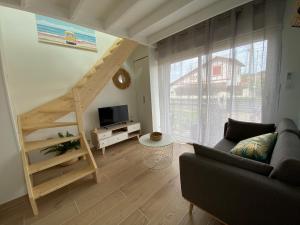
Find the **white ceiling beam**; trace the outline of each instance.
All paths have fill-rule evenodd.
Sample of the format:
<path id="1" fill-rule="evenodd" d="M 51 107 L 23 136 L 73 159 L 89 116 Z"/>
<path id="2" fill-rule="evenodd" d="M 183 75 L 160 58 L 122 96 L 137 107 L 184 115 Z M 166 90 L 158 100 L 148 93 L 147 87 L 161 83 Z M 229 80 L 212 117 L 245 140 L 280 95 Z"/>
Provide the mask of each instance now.
<path id="1" fill-rule="evenodd" d="M 132 37 L 142 32 L 151 26 L 161 21 L 172 14 L 180 10 L 195 0 L 170 0 L 158 8 L 156 9 L 150 14 L 134 25 L 130 28 L 128 30 L 128 35 Z"/>
<path id="2" fill-rule="evenodd" d="M 15 8 L 20 9 L 22 2 L 21 4 L 21 0 L 0 0 L 0 4 L 7 7 Z"/>
<path id="3" fill-rule="evenodd" d="M 26 8 L 27 4 L 28 4 L 28 0 L 21 0 L 20 5 L 21 3 L 21 8 Z"/>
<path id="4" fill-rule="evenodd" d="M 109 29 L 111 27 L 117 22 L 121 19 L 122 15 L 123 15 L 135 4 L 140 0 L 123 0 L 118 3 L 114 10 L 109 14 L 108 18 L 104 21 L 104 25 L 105 29 Z"/>
<path id="5" fill-rule="evenodd" d="M 217 2 L 216 2 L 205 8 L 200 10 L 197 12 L 183 19 L 182 19 L 175 23 L 153 34 L 149 35 L 146 39 L 147 39 L 147 43 L 151 45 L 165 38 L 183 30 L 206 20 L 234 8 L 249 2 L 253 0 L 221 0 Z"/>
<path id="6" fill-rule="evenodd" d="M 72 23 L 74 23 L 65 13 L 61 12 L 58 9 L 60 8 L 56 8 L 55 13 L 52 12 L 55 10 L 53 10 L 51 5 L 47 5 L 46 9 L 49 9 L 47 10 L 41 10 L 39 7 L 34 7 L 29 4 L 29 0 L 26 0 L 26 7 L 21 7 L 20 1 L 17 5 L 8 3 L 2 1 L 4 0 L 0 0 L 0 6 L 4 6 L 8 7 L 26 11 L 32 13 L 39 14 L 47 16 L 61 20 Z M 92 18 L 79 18 L 81 19 L 76 21 L 76 24 L 96 30 L 100 32 L 104 32 L 111 35 L 124 38 L 128 38 L 127 33 L 123 33 L 122 31 L 114 32 L 109 31 L 104 29 L 102 23 L 98 20 L 100 19 Z M 146 39 L 138 37 L 133 39 L 131 39 L 139 43 L 145 45 L 149 45 L 146 43 Z M 36 5 L 40 6 L 40 4 L 34 4 Z M 42 5 L 45 6 L 45 4 Z"/>
<path id="7" fill-rule="evenodd" d="M 27 7 L 22 10 L 28 11 L 33 13 L 42 15 L 50 17 L 59 19 L 64 20 L 68 19 L 69 15 L 69 9 L 67 8 L 62 7 L 56 4 L 54 4 L 50 1 L 39 1 L 41 0 L 32 2 L 28 1 Z"/>
<path id="8" fill-rule="evenodd" d="M 74 0 L 71 2 L 70 9 L 70 17 L 69 15 L 70 20 L 76 20 L 76 18 L 77 18 L 81 8 L 82 8 L 82 6 L 85 0 Z"/>

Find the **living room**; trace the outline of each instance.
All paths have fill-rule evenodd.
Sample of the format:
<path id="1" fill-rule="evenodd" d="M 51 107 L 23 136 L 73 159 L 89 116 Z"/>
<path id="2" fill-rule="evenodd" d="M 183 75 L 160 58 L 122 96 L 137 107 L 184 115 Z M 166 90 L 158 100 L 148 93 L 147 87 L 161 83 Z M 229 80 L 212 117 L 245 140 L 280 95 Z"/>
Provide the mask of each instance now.
<path id="1" fill-rule="evenodd" d="M 110 1 L 78 0 L 66 1 L 48 0 L 41 2 L 34 0 L 0 0 L 0 76 L 2 156 L 0 160 L 1 181 L 0 208 L 0 224 L 181 224 L 299 224 L 300 127 L 300 65 L 300 28 L 300 0 L 187 0 L 166 0 L 148 1 L 138 0 Z"/>

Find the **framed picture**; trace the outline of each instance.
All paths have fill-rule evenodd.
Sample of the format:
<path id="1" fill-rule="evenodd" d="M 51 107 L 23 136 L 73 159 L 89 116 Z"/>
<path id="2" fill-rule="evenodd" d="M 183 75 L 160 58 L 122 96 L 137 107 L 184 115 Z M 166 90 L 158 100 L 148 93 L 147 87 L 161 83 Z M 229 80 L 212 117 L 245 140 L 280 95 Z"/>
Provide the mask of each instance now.
<path id="1" fill-rule="evenodd" d="M 295 15 L 294 16 L 292 26 L 295 27 L 300 27 L 300 0 L 297 0 L 296 3 Z"/>
<path id="2" fill-rule="evenodd" d="M 39 15 L 36 15 L 36 20 L 38 36 L 38 40 L 41 42 L 66 46 L 71 47 L 88 50 L 97 52 L 96 39 L 95 31 L 84 27 L 66 22 L 48 17 Z"/>

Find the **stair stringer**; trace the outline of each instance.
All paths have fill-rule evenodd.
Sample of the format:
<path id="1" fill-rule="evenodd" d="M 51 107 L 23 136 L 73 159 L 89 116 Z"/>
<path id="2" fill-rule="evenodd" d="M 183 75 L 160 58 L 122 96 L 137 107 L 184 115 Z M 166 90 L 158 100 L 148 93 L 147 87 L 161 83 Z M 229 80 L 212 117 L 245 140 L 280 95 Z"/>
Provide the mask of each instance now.
<path id="1" fill-rule="evenodd" d="M 121 44 L 117 47 L 112 49 L 108 55 L 104 56 L 97 67 L 97 71 L 99 71 L 99 74 L 88 79 L 83 87 L 78 90 L 81 101 L 83 112 L 96 97 L 110 80 L 111 80 L 114 75 L 120 68 L 124 62 L 138 45 L 136 42 L 131 41 L 127 40 L 125 44 Z M 113 55 L 110 58 L 110 54 Z"/>
<path id="2" fill-rule="evenodd" d="M 127 39 L 118 39 L 95 64 L 82 78 L 75 86 L 77 88 L 79 97 L 81 101 L 82 112 L 84 112 L 88 106 L 101 91 L 104 87 L 118 70 L 133 51 L 137 47 L 138 43 Z M 24 113 L 20 115 L 20 119 L 23 126 L 35 124 L 40 123 L 49 123 L 53 122 L 75 110 L 74 102 L 72 90 L 73 88 L 65 94 L 31 110 L 31 111 Z"/>

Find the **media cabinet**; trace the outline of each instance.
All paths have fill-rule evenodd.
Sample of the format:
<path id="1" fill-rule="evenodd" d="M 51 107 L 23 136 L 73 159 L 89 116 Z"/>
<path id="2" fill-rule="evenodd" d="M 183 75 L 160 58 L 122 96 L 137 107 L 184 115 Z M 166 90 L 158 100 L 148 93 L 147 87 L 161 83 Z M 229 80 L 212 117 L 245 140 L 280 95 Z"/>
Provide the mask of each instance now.
<path id="1" fill-rule="evenodd" d="M 96 149 L 102 149 L 103 156 L 105 153 L 105 148 L 112 145 L 123 141 L 129 139 L 136 137 L 138 138 L 141 132 L 141 127 L 139 122 L 128 122 L 123 124 L 113 125 L 106 128 L 100 127 L 102 128 L 97 128 L 91 131 L 91 137 L 92 143 Z"/>

